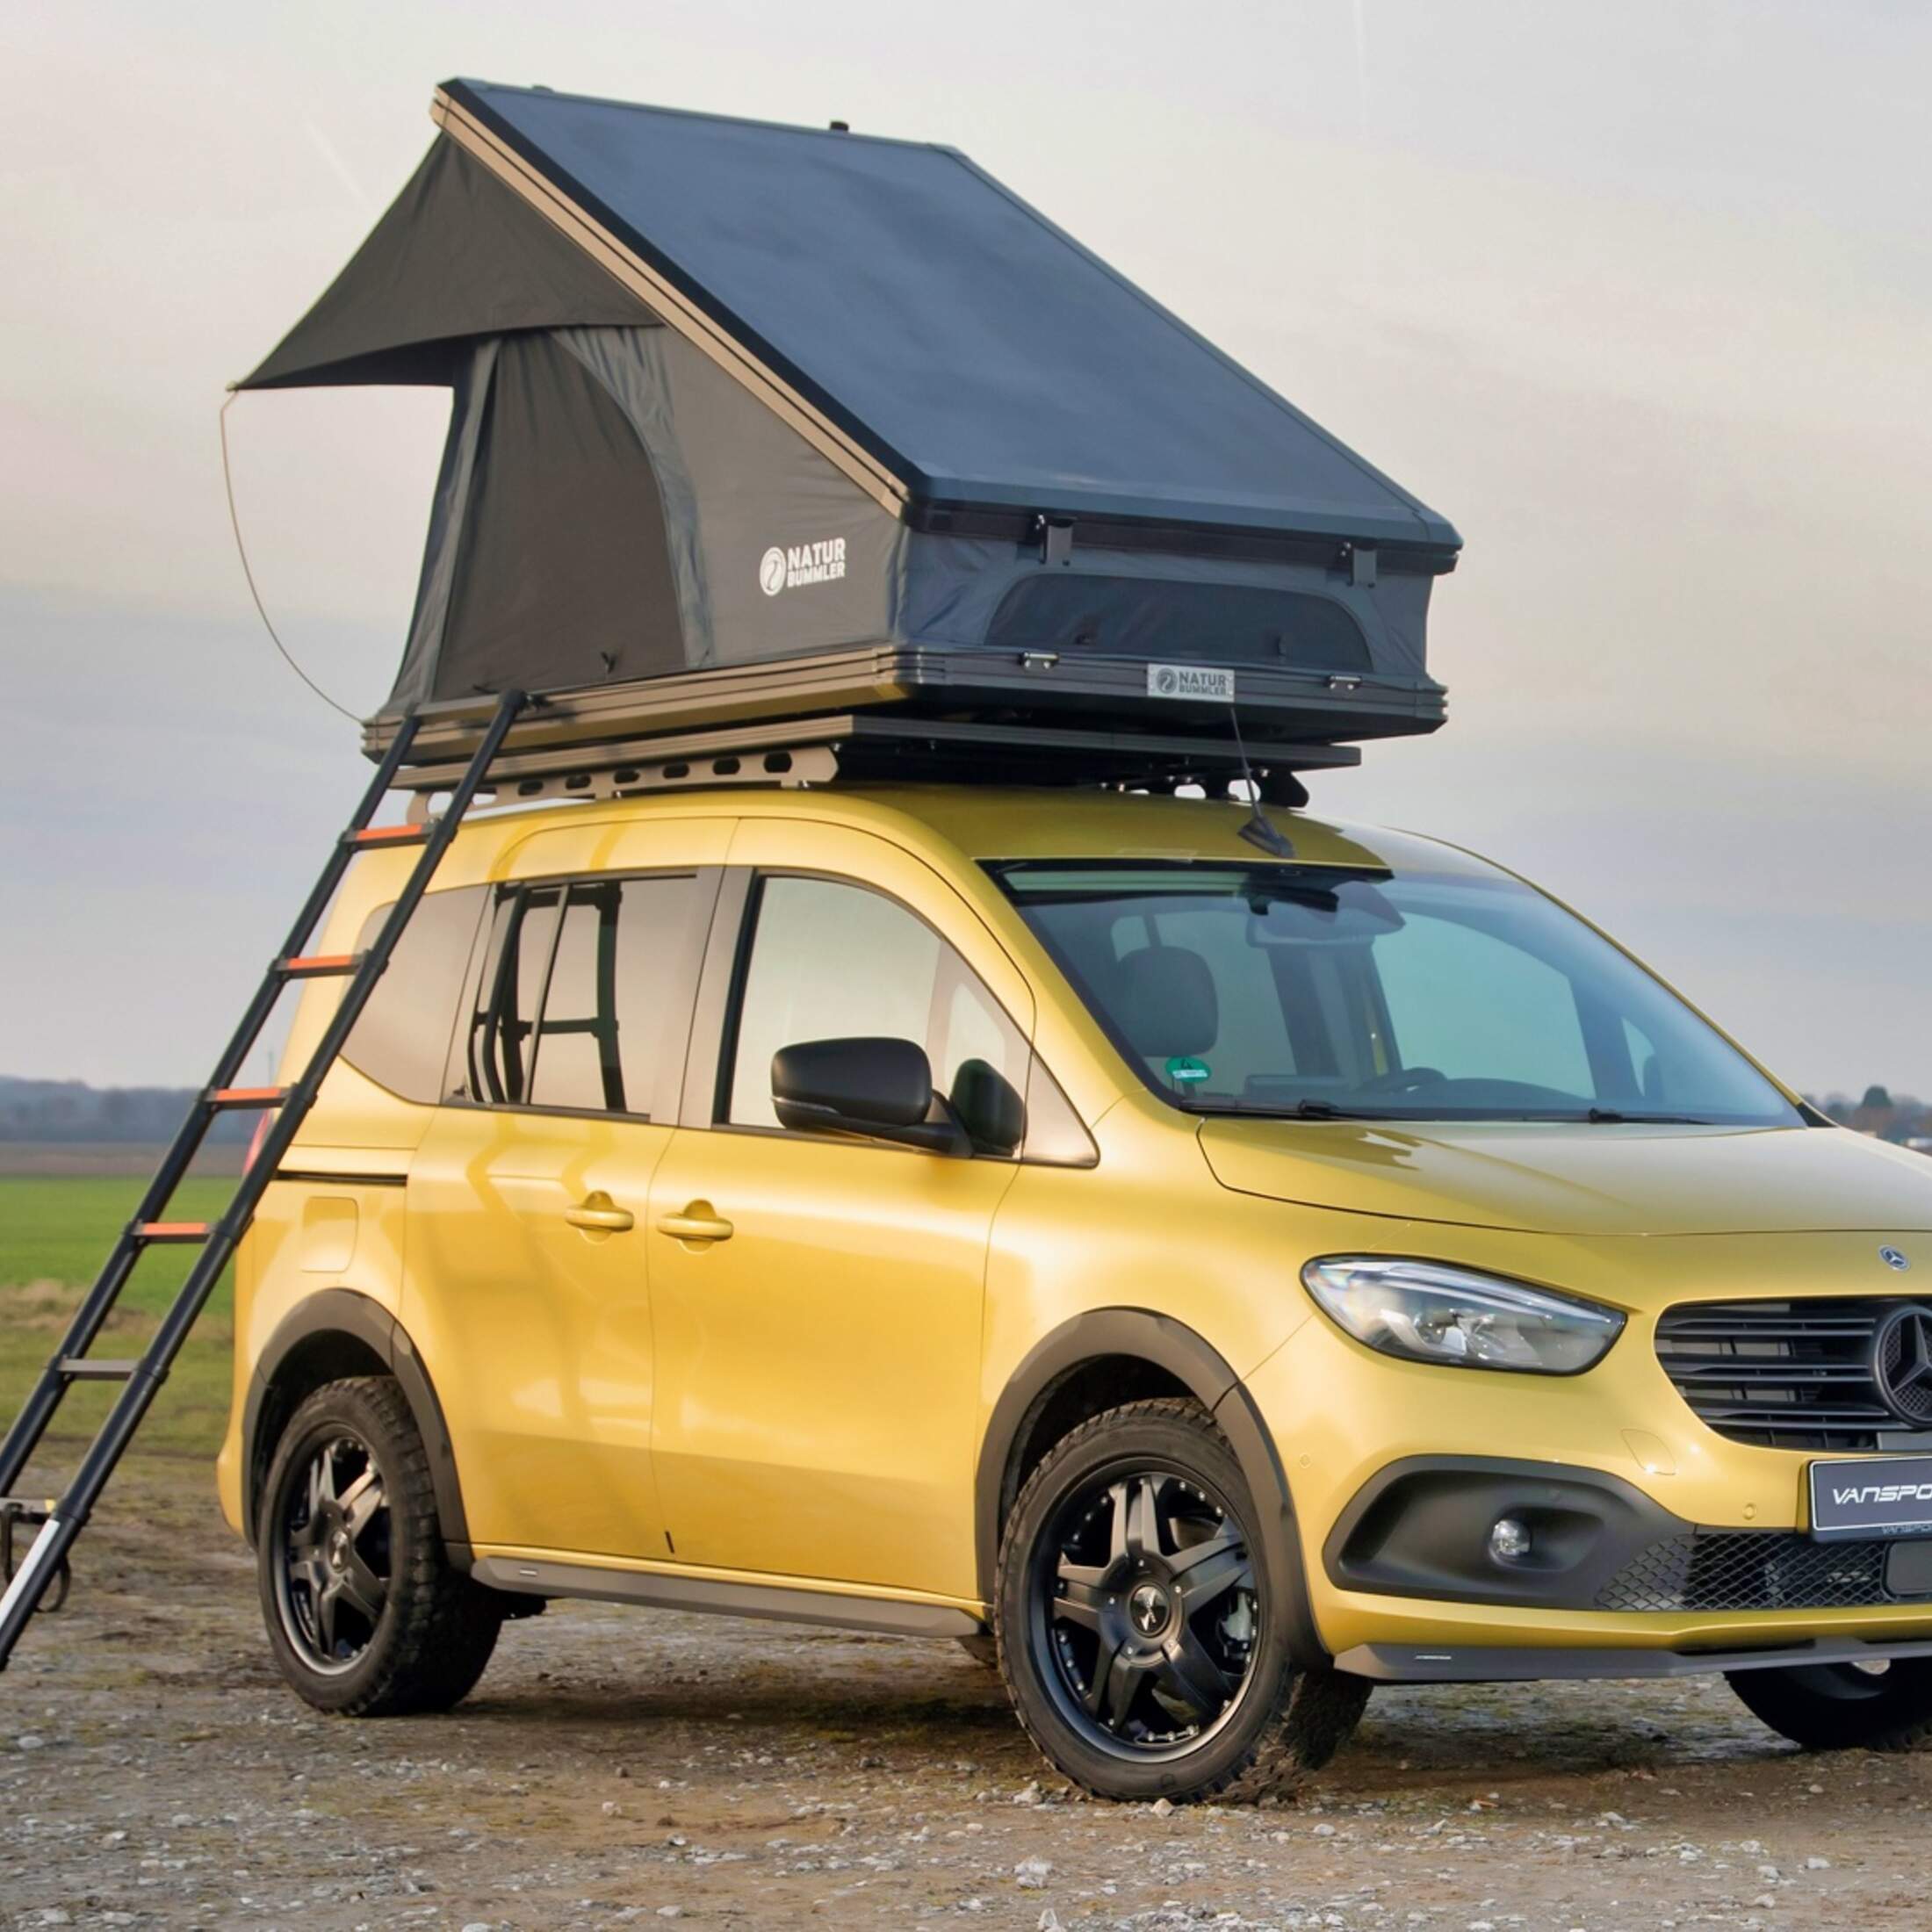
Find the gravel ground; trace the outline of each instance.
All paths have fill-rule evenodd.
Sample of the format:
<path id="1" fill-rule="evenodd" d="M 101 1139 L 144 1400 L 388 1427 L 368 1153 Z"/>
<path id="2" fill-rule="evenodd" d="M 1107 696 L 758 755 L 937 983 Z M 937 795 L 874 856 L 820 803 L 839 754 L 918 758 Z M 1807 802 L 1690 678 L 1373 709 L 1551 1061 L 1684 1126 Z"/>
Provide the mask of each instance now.
<path id="1" fill-rule="evenodd" d="M 1381 1693 L 1352 1746 L 1296 1806 L 1286 1808 L 1115 1806 L 1077 1799 L 1030 1750 L 991 1676 L 952 1646 L 793 1631 L 790 1627 L 570 1604 L 509 1627 L 479 1690 L 451 1718 L 360 1723 L 317 1717 L 285 1690 L 266 1657 L 249 1560 L 215 1514 L 204 1461 L 131 1464 L 82 1546 L 72 1605 L 32 1629 L 0 1683 L 0 1921 L 11 1924 L 588 1928 L 685 1920 L 696 1926 L 1148 1928 L 1561 1928 L 1926 1926 L 1928 1759 L 1800 1755 L 1755 1723 L 1719 1682 Z"/>

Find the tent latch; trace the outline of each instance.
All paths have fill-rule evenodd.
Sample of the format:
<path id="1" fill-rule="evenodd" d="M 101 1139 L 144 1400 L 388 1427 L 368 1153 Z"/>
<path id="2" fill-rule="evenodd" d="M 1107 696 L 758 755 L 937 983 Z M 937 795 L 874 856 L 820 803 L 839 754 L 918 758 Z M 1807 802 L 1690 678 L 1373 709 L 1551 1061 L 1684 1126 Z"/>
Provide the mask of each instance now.
<path id="1" fill-rule="evenodd" d="M 1036 530 L 1040 539 L 1042 562 L 1049 566 L 1071 563 L 1073 545 L 1073 526 L 1071 521 L 1053 520 L 1042 516 L 1037 520 Z"/>
<path id="2" fill-rule="evenodd" d="M 1373 588 L 1377 583 L 1377 551 L 1374 546 L 1344 543 L 1342 547 L 1342 561 L 1347 570 L 1351 585 Z"/>

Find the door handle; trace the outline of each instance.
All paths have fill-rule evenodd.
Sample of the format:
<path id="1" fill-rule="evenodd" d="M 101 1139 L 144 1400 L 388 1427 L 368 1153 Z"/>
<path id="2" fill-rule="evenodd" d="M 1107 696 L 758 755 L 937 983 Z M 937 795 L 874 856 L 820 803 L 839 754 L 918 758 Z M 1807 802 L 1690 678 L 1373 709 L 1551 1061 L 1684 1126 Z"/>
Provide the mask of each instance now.
<path id="1" fill-rule="evenodd" d="M 708 1244 L 728 1240 L 735 1231 L 732 1222 L 718 1215 L 709 1202 L 700 1200 L 689 1203 L 682 1211 L 664 1215 L 655 1224 L 660 1232 L 687 1244 Z"/>
<path id="2" fill-rule="evenodd" d="M 607 1234 L 631 1230 L 636 1223 L 632 1212 L 616 1207 L 608 1193 L 599 1191 L 590 1193 L 583 1201 L 564 1209 L 564 1219 L 569 1225 L 588 1232 Z"/>

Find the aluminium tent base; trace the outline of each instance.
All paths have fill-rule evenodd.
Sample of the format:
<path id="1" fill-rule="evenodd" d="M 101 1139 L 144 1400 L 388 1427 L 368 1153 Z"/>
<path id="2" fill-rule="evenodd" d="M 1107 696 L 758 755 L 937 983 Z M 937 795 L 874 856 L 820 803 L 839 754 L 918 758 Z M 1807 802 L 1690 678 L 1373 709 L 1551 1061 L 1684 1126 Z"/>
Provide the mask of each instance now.
<path id="1" fill-rule="evenodd" d="M 1266 802 L 1297 806 L 1308 800 L 1297 772 L 1354 767 L 1361 755 L 1353 746 L 1238 742 L 1228 729 L 1215 736 L 1038 726 L 863 712 L 739 724 L 638 740 L 507 750 L 492 763 L 492 783 L 498 804 L 626 796 L 676 787 L 756 784 L 793 786 L 840 780 L 1104 786 L 1166 789 L 1187 782 L 1223 789 L 1230 781 L 1252 775 Z M 418 811 L 461 774 L 489 711 L 479 705 L 443 707 L 436 724 L 447 757 L 426 748 L 397 771 L 395 786 L 418 794 Z"/>
<path id="2" fill-rule="evenodd" d="M 879 645 L 757 664 L 731 666 L 550 694 L 526 711 L 508 740 L 511 752 L 550 752 L 763 720 L 815 717 L 829 710 L 879 710 L 908 716 L 1033 722 L 1059 732 L 1128 729 L 1219 740 L 1229 737 L 1231 721 L 1228 703 L 1157 696 L 1147 660 L 1083 655 L 1076 650 L 970 651 L 907 645 Z M 1313 756 L 1311 747 L 1349 738 L 1429 731 L 1443 720 L 1444 696 L 1358 674 L 1243 665 L 1231 670 L 1242 730 L 1302 746 L 1305 763 L 1356 762 Z M 490 701 L 481 694 L 474 701 L 444 700 L 421 707 L 417 742 L 422 757 L 458 757 Z M 386 713 L 365 726 L 364 747 L 373 758 L 386 750 L 398 721 Z"/>

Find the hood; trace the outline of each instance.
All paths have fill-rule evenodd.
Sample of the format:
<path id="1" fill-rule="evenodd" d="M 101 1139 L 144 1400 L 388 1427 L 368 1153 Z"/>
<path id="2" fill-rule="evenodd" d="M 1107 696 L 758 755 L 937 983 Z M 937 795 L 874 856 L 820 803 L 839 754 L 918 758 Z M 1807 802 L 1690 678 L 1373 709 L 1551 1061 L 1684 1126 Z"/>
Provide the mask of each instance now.
<path id="1" fill-rule="evenodd" d="M 1800 1127 L 1750 1129 L 1640 1125 L 1499 1122 L 1313 1122 L 1213 1118 L 1203 1122 L 1199 1137 L 1210 1168 L 1221 1184 L 1235 1192 L 1396 1219 L 1552 1234 L 1694 1234 L 1932 1230 L 1932 1159 L 1878 1144 L 1844 1129 Z"/>

